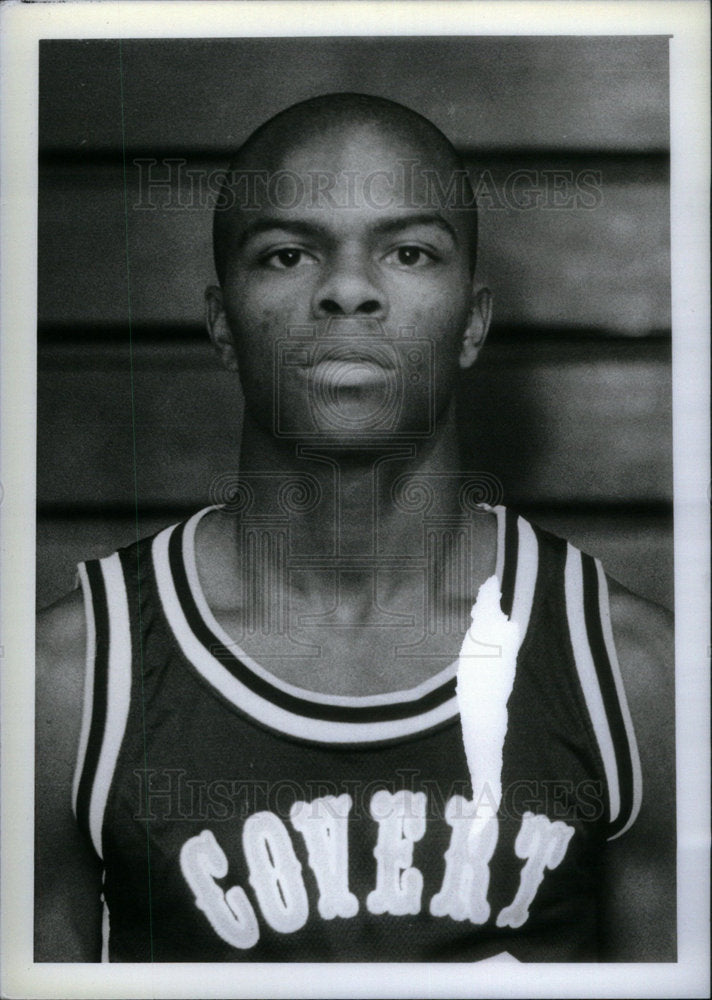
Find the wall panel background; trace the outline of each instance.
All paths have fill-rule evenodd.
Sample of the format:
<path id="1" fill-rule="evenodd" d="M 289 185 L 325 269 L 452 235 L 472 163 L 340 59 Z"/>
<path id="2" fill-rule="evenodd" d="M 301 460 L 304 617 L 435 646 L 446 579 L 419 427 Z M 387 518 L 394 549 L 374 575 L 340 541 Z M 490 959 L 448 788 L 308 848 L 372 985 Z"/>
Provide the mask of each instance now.
<path id="1" fill-rule="evenodd" d="M 494 290 L 496 323 L 476 371 L 463 381 L 458 405 L 468 466 L 499 477 L 505 500 L 599 555 L 622 582 L 664 604 L 672 605 L 670 347 L 667 40 L 662 38 L 561 38 L 152 40 L 118 42 L 70 41 L 41 43 L 39 268 L 38 603 L 43 605 L 71 587 L 76 559 L 104 552 L 178 518 L 210 499 L 214 477 L 238 467 L 240 392 L 213 359 L 202 330 L 203 288 L 214 279 L 210 247 L 212 198 L 207 181 L 226 168 L 230 151 L 260 122 L 291 102 L 326 91 L 356 89 L 400 100 L 432 118 L 462 150 L 478 188 L 481 213 L 480 275 Z"/>

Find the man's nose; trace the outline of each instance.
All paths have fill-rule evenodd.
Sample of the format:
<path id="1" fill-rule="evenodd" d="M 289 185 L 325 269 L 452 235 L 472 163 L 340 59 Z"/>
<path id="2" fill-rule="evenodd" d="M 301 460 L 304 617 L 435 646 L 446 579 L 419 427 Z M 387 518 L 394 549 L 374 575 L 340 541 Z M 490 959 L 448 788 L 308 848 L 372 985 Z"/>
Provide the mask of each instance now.
<path id="1" fill-rule="evenodd" d="M 384 318 L 386 310 L 386 299 L 383 291 L 373 274 L 371 262 L 360 254 L 345 254 L 336 260 L 325 274 L 314 295 L 314 312 L 317 317 L 366 315 Z"/>

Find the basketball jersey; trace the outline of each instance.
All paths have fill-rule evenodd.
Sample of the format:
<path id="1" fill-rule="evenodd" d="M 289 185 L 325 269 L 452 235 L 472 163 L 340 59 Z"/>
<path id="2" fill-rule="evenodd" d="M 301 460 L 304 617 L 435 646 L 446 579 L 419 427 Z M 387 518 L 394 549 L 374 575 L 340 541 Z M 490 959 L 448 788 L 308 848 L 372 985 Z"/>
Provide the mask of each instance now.
<path id="1" fill-rule="evenodd" d="M 104 958 L 113 961 L 472 961 L 506 953 L 521 961 L 596 960 L 604 843 L 623 834 L 633 822 L 641 802 L 641 779 L 635 741 L 612 638 L 605 576 L 598 561 L 504 508 L 494 508 L 498 524 L 497 582 L 501 614 L 519 627 L 512 681 L 500 710 L 505 725 L 494 749 L 500 785 L 488 818 L 476 798 L 463 732 L 465 706 L 474 725 L 490 711 L 485 687 L 482 704 L 460 705 L 456 662 L 412 689 L 368 696 L 324 695 L 283 682 L 251 659 L 218 625 L 200 588 L 194 549 L 195 529 L 203 513 L 103 559 L 80 564 L 88 633 L 84 711 L 73 793 L 75 815 L 104 865 Z"/>

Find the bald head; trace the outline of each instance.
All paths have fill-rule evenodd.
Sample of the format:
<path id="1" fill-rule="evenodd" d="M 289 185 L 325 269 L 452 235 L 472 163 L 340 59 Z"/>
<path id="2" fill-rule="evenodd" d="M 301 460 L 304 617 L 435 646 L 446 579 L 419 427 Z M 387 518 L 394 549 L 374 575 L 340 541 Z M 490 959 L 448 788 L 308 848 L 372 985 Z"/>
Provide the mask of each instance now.
<path id="1" fill-rule="evenodd" d="M 383 98 L 355 93 L 334 93 L 313 98 L 284 109 L 253 132 L 232 160 L 216 206 L 213 231 L 215 264 L 219 280 L 223 282 L 232 245 L 251 214 L 267 207 L 308 209 L 320 206 L 354 211 L 361 207 L 446 209 L 457 216 L 464 234 L 470 266 L 474 270 L 477 235 L 477 218 L 473 191 L 462 160 L 448 139 L 427 119 L 404 106 Z"/>

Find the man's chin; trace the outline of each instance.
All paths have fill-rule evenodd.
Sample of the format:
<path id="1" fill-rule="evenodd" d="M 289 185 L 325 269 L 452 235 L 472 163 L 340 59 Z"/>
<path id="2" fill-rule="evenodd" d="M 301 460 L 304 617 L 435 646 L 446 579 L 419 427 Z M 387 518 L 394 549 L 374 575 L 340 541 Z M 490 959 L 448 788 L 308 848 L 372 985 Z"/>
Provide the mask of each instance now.
<path id="1" fill-rule="evenodd" d="M 353 429 L 343 430 L 336 428 L 327 428 L 302 433 L 296 430 L 287 435 L 280 435 L 280 442 L 288 442 L 301 451 L 304 448 L 317 450 L 321 449 L 333 456 L 342 456 L 345 461 L 358 460 L 359 456 L 389 454 L 402 454 L 411 453 L 416 446 L 432 436 L 431 432 L 405 429 L 386 432 L 366 429 L 355 431 Z"/>

